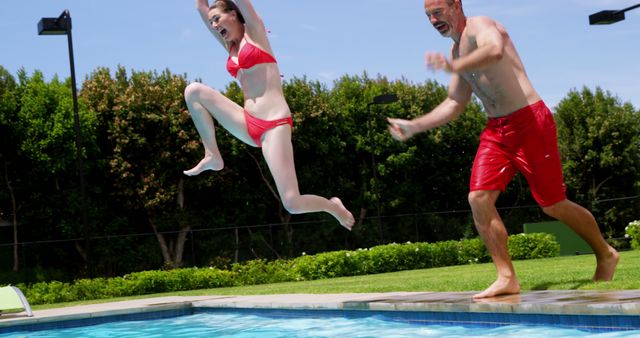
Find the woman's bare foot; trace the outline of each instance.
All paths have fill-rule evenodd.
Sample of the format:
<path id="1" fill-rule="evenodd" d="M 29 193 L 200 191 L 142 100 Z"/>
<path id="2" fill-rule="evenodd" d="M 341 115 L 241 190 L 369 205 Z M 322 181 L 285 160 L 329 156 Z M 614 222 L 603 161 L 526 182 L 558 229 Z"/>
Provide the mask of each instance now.
<path id="1" fill-rule="evenodd" d="M 338 205 L 338 213 L 334 215 L 342 226 L 349 230 L 354 226 L 355 220 L 351 212 L 348 211 L 339 198 L 334 197 L 329 200 L 337 205 Z"/>
<path id="2" fill-rule="evenodd" d="M 476 299 L 499 296 L 499 295 L 516 294 L 520 293 L 520 286 L 518 281 L 516 277 L 510 278 L 498 277 L 498 279 L 488 288 L 482 292 L 475 295 L 472 298 Z"/>
<path id="3" fill-rule="evenodd" d="M 618 263 L 620 258 L 618 252 L 613 248 L 609 246 L 609 251 L 607 255 L 603 257 L 597 257 L 597 265 L 595 273 L 593 277 L 593 281 L 610 281 L 612 280 Z"/>
<path id="4" fill-rule="evenodd" d="M 190 176 L 194 176 L 199 174 L 204 171 L 209 170 L 219 171 L 224 167 L 224 163 L 221 157 L 216 158 L 213 156 L 205 156 L 196 166 L 189 170 L 183 171 L 184 174 Z"/>

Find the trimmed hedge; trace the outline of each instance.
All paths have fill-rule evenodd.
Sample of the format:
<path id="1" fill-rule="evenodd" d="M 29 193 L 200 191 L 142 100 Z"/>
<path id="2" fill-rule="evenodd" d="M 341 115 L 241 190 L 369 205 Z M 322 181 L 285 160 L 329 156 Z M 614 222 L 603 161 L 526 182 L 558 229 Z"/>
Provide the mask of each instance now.
<path id="1" fill-rule="evenodd" d="M 310 280 L 380 273 L 466 264 L 484 263 L 490 261 L 490 257 L 483 243 L 479 238 L 456 241 L 447 241 L 432 243 L 420 243 L 390 244 L 351 251 L 346 250 L 322 253 L 314 255 L 305 255 L 289 260 L 255 260 L 233 264 L 229 270 L 223 270 L 216 268 L 187 268 L 164 271 L 159 270 L 136 272 L 121 277 L 109 278 L 81 279 L 72 283 L 52 282 L 41 282 L 30 285 L 18 284 L 31 304 L 47 304 L 83 300 L 100 299 L 168 292 L 293 281 Z M 553 235 L 541 233 L 511 235 L 508 239 L 509 252 L 514 260 L 553 257 L 558 256 L 560 248 Z"/>
<path id="2" fill-rule="evenodd" d="M 560 246 L 552 235 L 544 233 L 535 233 L 527 234 L 521 233 L 523 234 L 513 235 L 508 238 L 508 248 L 510 256 L 514 260 L 534 259 L 559 256 Z M 553 237 L 553 241 L 546 240 L 551 236 Z"/>
<path id="3" fill-rule="evenodd" d="M 631 239 L 630 240 L 630 244 L 632 249 L 636 250 L 640 249 L 640 220 L 636 220 L 631 222 L 625 228 L 625 238 Z"/>
<path id="4" fill-rule="evenodd" d="M 160 270 L 136 272 L 122 277 L 106 278 L 84 279 L 77 280 L 72 283 L 62 283 L 57 281 L 49 282 L 39 282 L 29 286 L 19 285 L 30 304 L 48 304 L 81 300 L 102 299 L 118 297 L 141 295 L 157 293 L 233 286 L 237 285 L 235 272 L 206 268 L 202 269 L 194 268 L 184 268 L 167 271 Z"/>

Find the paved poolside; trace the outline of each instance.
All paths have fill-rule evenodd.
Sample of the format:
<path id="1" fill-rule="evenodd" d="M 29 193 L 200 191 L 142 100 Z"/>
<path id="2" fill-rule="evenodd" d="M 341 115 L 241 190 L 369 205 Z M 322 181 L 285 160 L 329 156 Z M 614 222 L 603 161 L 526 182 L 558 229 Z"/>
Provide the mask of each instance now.
<path id="1" fill-rule="evenodd" d="M 332 310 L 419 311 L 491 313 L 542 314 L 609 315 L 640 315 L 640 290 L 625 290 L 621 291 L 533 291 L 515 295 L 503 296 L 474 301 L 471 296 L 476 292 L 403 292 L 348 294 L 293 294 L 238 296 L 225 296 L 219 295 L 184 297 L 177 296 L 141 299 L 34 311 L 34 317 L 28 317 L 24 314 L 1 314 L 0 319 L 0 327 L 27 324 L 34 324 L 65 320 L 94 318 L 98 317 L 190 308 L 195 307 L 221 308 Z"/>

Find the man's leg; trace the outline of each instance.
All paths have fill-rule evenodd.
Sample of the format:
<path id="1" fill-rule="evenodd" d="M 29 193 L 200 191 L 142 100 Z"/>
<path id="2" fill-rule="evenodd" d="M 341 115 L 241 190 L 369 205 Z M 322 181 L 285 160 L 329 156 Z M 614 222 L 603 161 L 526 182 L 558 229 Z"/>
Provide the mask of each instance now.
<path id="1" fill-rule="evenodd" d="M 508 235 L 502 220 L 495 207 L 495 203 L 501 191 L 493 190 L 490 191 L 474 191 L 470 193 L 468 198 L 471 206 L 475 224 L 478 231 L 493 260 L 497 273 L 497 279 L 491 286 L 482 292 L 474 295 L 474 298 L 483 298 L 506 294 L 517 294 L 520 290 L 520 286 L 512 263 L 509 255 L 507 245 Z"/>
<path id="2" fill-rule="evenodd" d="M 587 209 L 571 201 L 565 199 L 551 206 L 542 208 L 545 213 L 559 220 L 567 225 L 590 245 L 596 255 L 597 265 L 595 273 L 593 277 L 593 281 L 608 281 L 612 280 L 619 258 L 618 252 L 606 242 L 601 233 L 594 217 Z"/>

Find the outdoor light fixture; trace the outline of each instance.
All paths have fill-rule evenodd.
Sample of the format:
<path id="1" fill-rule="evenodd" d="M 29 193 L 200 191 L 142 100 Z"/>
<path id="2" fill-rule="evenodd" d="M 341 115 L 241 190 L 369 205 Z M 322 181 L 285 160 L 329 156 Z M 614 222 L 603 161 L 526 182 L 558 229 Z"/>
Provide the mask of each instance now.
<path id="1" fill-rule="evenodd" d="M 76 136 L 76 163 L 79 177 L 80 191 L 80 211 L 85 234 L 85 239 L 88 248 L 88 241 L 89 230 L 87 220 L 85 204 L 86 204 L 83 166 L 82 157 L 82 148 L 80 122 L 79 118 L 77 92 L 72 37 L 72 21 L 68 10 L 64 10 L 58 18 L 42 18 L 38 23 L 38 35 L 67 35 L 70 66 L 71 84 L 73 104 L 74 119 Z"/>
<path id="2" fill-rule="evenodd" d="M 635 5 L 621 10 L 604 10 L 593 14 L 589 16 L 589 21 L 590 25 L 599 25 L 610 24 L 624 20 L 626 15 L 623 13 L 632 9 L 640 7 L 640 3 Z"/>
<path id="3" fill-rule="evenodd" d="M 392 94 L 384 94 L 374 97 L 372 102 L 368 104 L 368 108 L 370 105 L 377 104 L 384 104 L 396 102 L 398 98 L 396 94 L 390 93 Z"/>
<path id="4" fill-rule="evenodd" d="M 73 52 L 72 33 L 72 23 L 69 11 L 65 9 L 58 18 L 42 18 L 38 24 L 38 35 L 67 35 L 70 65 L 72 94 L 76 136 L 77 162 L 78 171 L 80 178 L 81 199 L 84 201 L 84 180 L 82 159 L 81 154 L 82 145 L 81 141 L 80 124 L 78 110 L 77 90 L 76 86 L 75 69 Z"/>
<path id="5" fill-rule="evenodd" d="M 372 144 L 372 148 L 374 145 L 374 141 L 371 137 L 371 105 L 387 104 L 392 103 L 398 101 L 397 95 L 392 93 L 379 95 L 374 97 L 372 101 L 367 104 L 368 121 L 367 122 L 367 137 Z M 375 155 L 372 149 L 371 154 L 371 163 L 372 169 L 375 188 L 376 200 L 377 219 L 379 228 L 380 242 L 382 245 L 384 238 L 382 223 L 380 221 L 380 198 L 378 195 L 378 181 L 376 165 Z"/>
<path id="6" fill-rule="evenodd" d="M 58 18 L 42 18 L 38 23 L 38 35 L 65 35 L 71 31 L 71 18 L 68 10 L 64 10 Z"/>

